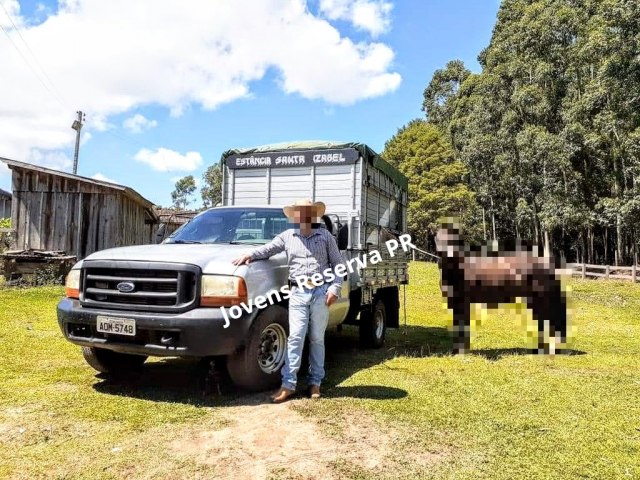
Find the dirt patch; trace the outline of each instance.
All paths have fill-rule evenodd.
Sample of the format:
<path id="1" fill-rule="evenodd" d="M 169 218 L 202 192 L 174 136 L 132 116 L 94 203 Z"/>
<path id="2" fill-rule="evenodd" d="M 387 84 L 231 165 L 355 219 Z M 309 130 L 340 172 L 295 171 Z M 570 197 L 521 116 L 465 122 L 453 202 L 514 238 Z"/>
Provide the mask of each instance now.
<path id="1" fill-rule="evenodd" d="M 344 478 L 337 466 L 347 464 L 363 472 L 379 472 L 393 464 L 400 433 L 379 428 L 372 418 L 361 412 L 356 416 L 345 418 L 339 433 L 328 435 L 318 422 L 295 411 L 294 406 L 310 400 L 296 400 L 278 405 L 270 404 L 268 396 L 263 394 L 243 398 L 242 404 L 229 406 L 223 414 L 228 423 L 226 427 L 213 431 L 196 429 L 172 441 L 171 446 L 175 452 L 201 465 L 206 465 L 218 478 L 242 478 L 263 479 L 274 478 L 274 474 L 280 478 L 320 478 L 325 479 Z M 429 453 L 413 457 L 410 463 L 419 468 L 442 460 L 443 455 Z"/>

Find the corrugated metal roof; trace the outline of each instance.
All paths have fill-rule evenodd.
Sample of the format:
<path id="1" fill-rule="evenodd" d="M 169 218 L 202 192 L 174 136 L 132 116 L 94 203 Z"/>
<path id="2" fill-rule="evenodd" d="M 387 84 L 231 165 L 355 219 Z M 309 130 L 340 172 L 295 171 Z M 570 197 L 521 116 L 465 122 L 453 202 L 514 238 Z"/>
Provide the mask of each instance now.
<path id="1" fill-rule="evenodd" d="M 24 169 L 67 178 L 82 182 L 96 185 L 120 191 L 135 202 L 148 208 L 154 219 L 158 220 L 156 215 L 152 208 L 154 204 L 129 187 L 122 185 L 73 174 L 23 162 L 2 157 L 0 157 L 0 160 L 6 164 L 10 169 L 17 168 Z"/>
<path id="2" fill-rule="evenodd" d="M 5 196 L 12 197 L 12 194 L 9 192 L 2 189 L 0 189 L 0 196 Z"/>

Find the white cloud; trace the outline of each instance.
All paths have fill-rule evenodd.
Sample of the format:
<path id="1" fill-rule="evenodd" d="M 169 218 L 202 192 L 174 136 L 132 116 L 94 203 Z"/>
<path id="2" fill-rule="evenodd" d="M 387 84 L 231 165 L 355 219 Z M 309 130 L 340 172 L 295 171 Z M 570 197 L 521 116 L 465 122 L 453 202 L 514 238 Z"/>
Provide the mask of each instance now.
<path id="1" fill-rule="evenodd" d="M 85 131 L 81 133 L 80 146 L 82 146 L 86 144 L 92 137 L 92 136 L 91 132 L 87 131 Z"/>
<path id="2" fill-rule="evenodd" d="M 135 114 L 135 115 L 126 119 L 123 123 L 123 127 L 131 132 L 131 133 L 136 134 L 140 133 L 144 130 L 148 130 L 157 126 L 157 120 L 150 120 L 140 114 Z"/>
<path id="3" fill-rule="evenodd" d="M 18 158 L 10 156 L 0 155 L 7 158 L 38 165 L 55 170 L 62 171 L 72 171 L 73 160 L 63 152 L 53 151 L 45 151 L 38 149 L 32 149 L 22 158 Z M 11 171 L 4 162 L 0 161 L 0 180 L 4 179 L 3 177 L 10 177 Z"/>
<path id="4" fill-rule="evenodd" d="M 131 112 L 144 105 L 164 105 L 175 117 L 193 106 L 211 109 L 240 98 L 251 97 L 251 83 L 262 79 L 269 69 L 278 72 L 279 85 L 285 92 L 334 104 L 347 104 L 388 93 L 399 87 L 401 76 L 392 70 L 393 52 L 386 44 L 374 42 L 355 42 L 342 34 L 330 21 L 334 16 L 316 16 L 309 11 L 306 0 L 219 0 L 215 1 L 185 0 L 59 0 L 57 10 L 35 26 L 21 16 L 17 0 L 0 0 L 9 11 L 29 46 L 24 45 L 19 35 L 1 14 L 0 20 L 31 69 L 9 41 L 0 42 L 0 57 L 2 61 L 2 87 L 0 91 L 0 155 L 26 160 L 32 150 L 47 151 L 72 150 L 76 133 L 70 128 L 78 108 L 88 113 L 84 131 L 103 131 L 114 127 L 109 121 L 113 115 Z M 388 2 L 356 0 L 348 2 L 351 22 L 374 33 L 388 26 Z M 38 55 L 35 60 L 28 49 Z"/>
<path id="5" fill-rule="evenodd" d="M 0 161 L 0 181 L 4 179 L 6 177 L 10 177 L 11 173 L 11 172 L 6 164 Z"/>
<path id="6" fill-rule="evenodd" d="M 19 16 L 20 10 L 20 6 L 18 0 L 0 0 L 0 2 L 6 11 L 11 17 L 10 20 L 1 8 L 2 15 L 0 15 L 0 26 L 7 28 L 12 28 L 13 26 L 11 20 L 12 18 L 19 28 L 22 24 Z"/>
<path id="7" fill-rule="evenodd" d="M 384 0 L 320 0 L 320 10 L 325 16 L 331 20 L 344 20 L 352 23 L 355 27 L 368 32 L 373 36 L 377 36 L 387 31 L 390 27 L 391 22 L 390 18 L 390 14 L 393 7 L 392 3 Z"/>
<path id="8" fill-rule="evenodd" d="M 193 171 L 199 168 L 202 164 L 203 160 L 199 152 L 188 152 L 183 155 L 178 152 L 164 148 L 160 148 L 154 151 L 145 148 L 140 150 L 134 157 L 135 160 L 149 165 L 155 170 L 164 172 L 171 171 Z"/>
<path id="9" fill-rule="evenodd" d="M 43 166 L 52 169 L 62 171 L 71 170 L 73 165 L 73 159 L 62 152 L 52 151 L 45 151 L 37 149 L 32 149 L 27 156 L 26 162 Z"/>
<path id="10" fill-rule="evenodd" d="M 115 124 L 108 122 L 107 114 L 101 113 L 89 113 L 87 116 L 85 111 L 86 118 L 85 125 L 84 129 L 91 129 L 100 132 L 104 132 L 115 128 Z"/>
<path id="11" fill-rule="evenodd" d="M 96 180 L 112 183 L 118 184 L 120 183 L 110 178 L 99 172 L 95 174 L 90 177 Z"/>

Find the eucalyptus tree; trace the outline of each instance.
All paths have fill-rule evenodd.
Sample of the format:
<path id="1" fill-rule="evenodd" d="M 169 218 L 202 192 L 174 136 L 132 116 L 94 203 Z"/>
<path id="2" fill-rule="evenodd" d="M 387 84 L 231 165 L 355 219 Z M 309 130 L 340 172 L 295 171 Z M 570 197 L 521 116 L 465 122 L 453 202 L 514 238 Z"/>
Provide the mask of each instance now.
<path id="1" fill-rule="evenodd" d="M 409 178 L 409 198 L 408 223 L 409 231 L 418 244 L 424 247 L 428 247 L 438 227 L 439 220 L 447 216 L 455 216 L 461 219 L 467 228 L 467 233 L 472 236 L 477 233 L 473 228 L 477 205 L 474 196 L 464 181 L 467 171 L 462 162 L 455 160 L 453 150 L 445 134 L 435 126 L 423 120 L 413 120 L 401 128 L 385 145 L 382 157 L 395 166 Z"/>
<path id="2" fill-rule="evenodd" d="M 490 43 L 479 55 L 480 73 L 470 73 L 460 61 L 449 62 L 444 69 L 436 71 L 424 93 L 423 108 L 428 119 L 447 132 L 456 158 L 462 161 L 468 172 L 466 178 L 482 209 L 485 229 L 493 238 L 528 237 L 589 261 L 627 262 L 633 256 L 640 226 L 640 193 L 636 182 L 640 171 L 640 3 L 636 0 L 503 0 Z"/>

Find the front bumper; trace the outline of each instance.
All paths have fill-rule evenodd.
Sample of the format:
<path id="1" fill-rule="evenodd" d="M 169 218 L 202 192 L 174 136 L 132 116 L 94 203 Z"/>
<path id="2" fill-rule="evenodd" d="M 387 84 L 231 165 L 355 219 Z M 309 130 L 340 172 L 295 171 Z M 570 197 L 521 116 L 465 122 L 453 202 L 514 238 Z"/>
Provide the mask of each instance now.
<path id="1" fill-rule="evenodd" d="M 81 307 L 79 300 L 63 298 L 57 306 L 58 323 L 66 339 L 77 345 L 103 348 L 119 352 L 152 356 L 191 356 L 198 357 L 231 354 L 243 346 L 248 336 L 248 332 L 256 313 L 245 315 L 237 319 L 231 319 L 228 328 L 224 328 L 225 320 L 220 308 L 196 308 L 183 313 L 173 314 L 126 312 L 119 310 L 94 309 Z M 96 328 L 98 315 L 131 319 L 136 319 L 136 335 L 132 337 L 98 332 Z"/>

